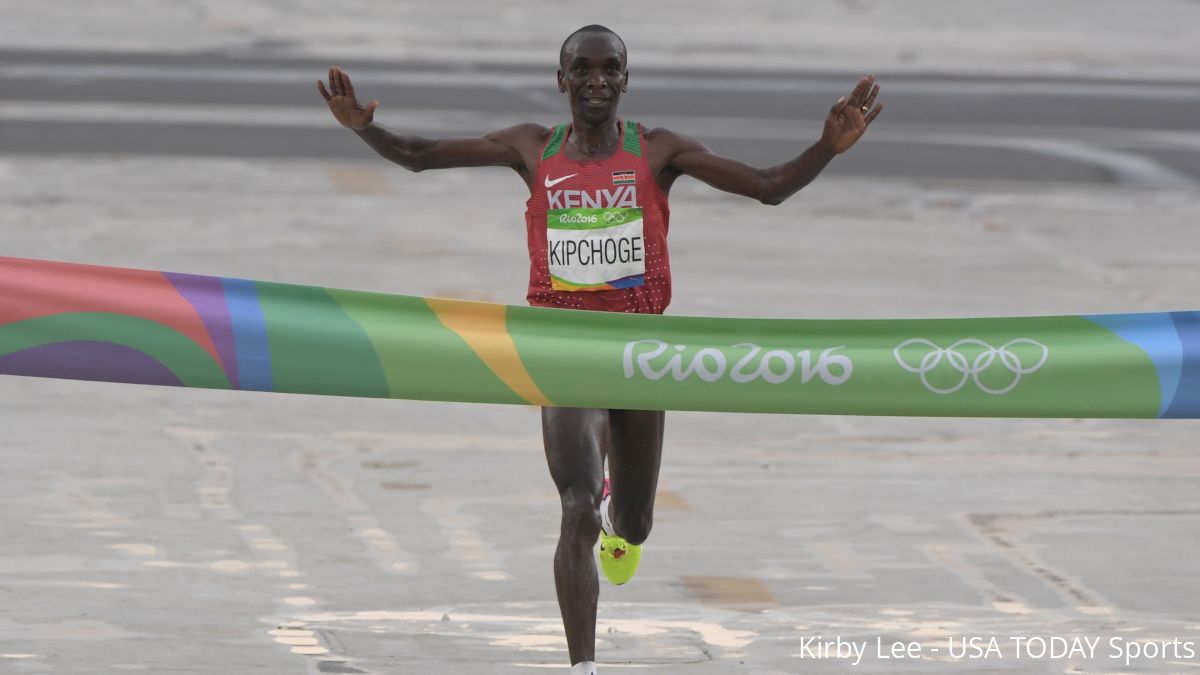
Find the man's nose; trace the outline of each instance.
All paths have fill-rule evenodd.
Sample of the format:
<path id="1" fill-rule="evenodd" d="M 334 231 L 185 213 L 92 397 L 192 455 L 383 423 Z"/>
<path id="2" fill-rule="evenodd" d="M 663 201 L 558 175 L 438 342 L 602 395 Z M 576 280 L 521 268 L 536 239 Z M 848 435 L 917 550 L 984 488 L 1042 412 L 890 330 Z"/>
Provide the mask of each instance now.
<path id="1" fill-rule="evenodd" d="M 587 79 L 586 83 L 588 87 L 597 87 L 606 88 L 608 83 L 606 77 L 605 79 L 602 72 L 596 71 L 590 73 Z"/>

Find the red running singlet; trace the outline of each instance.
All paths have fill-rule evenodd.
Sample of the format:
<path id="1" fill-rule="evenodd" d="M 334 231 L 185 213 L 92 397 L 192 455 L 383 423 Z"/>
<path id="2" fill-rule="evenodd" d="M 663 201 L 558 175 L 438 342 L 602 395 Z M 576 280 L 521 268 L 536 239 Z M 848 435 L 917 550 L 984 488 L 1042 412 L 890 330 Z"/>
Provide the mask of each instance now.
<path id="1" fill-rule="evenodd" d="M 557 125 L 543 150 L 534 179 L 533 193 L 527 202 L 526 218 L 531 277 L 527 295 L 529 305 L 589 310 L 661 314 L 672 299 L 667 238 L 669 215 L 668 199 L 656 183 L 643 153 L 644 133 L 640 125 L 627 120 L 621 124 L 623 142 L 614 156 L 598 161 L 577 162 L 567 158 L 563 149 L 571 131 L 570 125 Z"/>

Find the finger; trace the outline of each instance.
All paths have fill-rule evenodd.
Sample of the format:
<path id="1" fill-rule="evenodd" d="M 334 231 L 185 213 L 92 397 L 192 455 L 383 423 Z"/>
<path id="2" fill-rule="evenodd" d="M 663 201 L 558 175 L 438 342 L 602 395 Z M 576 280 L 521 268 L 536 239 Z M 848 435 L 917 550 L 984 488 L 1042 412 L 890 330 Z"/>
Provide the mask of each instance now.
<path id="1" fill-rule="evenodd" d="M 317 85 L 320 93 L 324 99 L 327 103 L 331 101 L 332 96 L 328 93 L 322 80 L 318 80 Z"/>
<path id="2" fill-rule="evenodd" d="M 876 119 L 884 107 L 884 103 L 880 102 L 877 106 L 872 109 L 865 119 L 865 123 L 869 125 Z"/>
<path id="3" fill-rule="evenodd" d="M 331 84 L 334 90 L 334 94 L 340 96 L 344 96 L 346 92 L 344 83 L 342 79 L 342 69 L 334 67 L 334 78 Z"/>
<path id="4" fill-rule="evenodd" d="M 865 105 L 869 97 L 874 91 L 875 79 L 875 75 L 869 75 L 864 78 L 864 83 L 861 94 L 860 105 Z"/>
<path id="5" fill-rule="evenodd" d="M 849 96 L 850 101 L 854 107 L 861 106 L 864 99 L 866 90 L 869 86 L 868 81 L 868 77 L 864 77 L 859 80 Z"/>
<path id="6" fill-rule="evenodd" d="M 344 85 L 346 94 L 349 96 L 354 97 L 355 93 L 354 88 L 347 72 L 341 71 L 342 80 Z"/>
<path id="7" fill-rule="evenodd" d="M 374 111 L 379 107 L 380 103 L 376 100 L 372 100 L 368 105 L 365 111 L 367 115 L 373 117 Z"/>
<path id="8" fill-rule="evenodd" d="M 846 106 L 848 101 L 847 97 L 843 96 L 833 105 L 830 112 L 831 116 L 836 116 L 841 115 Z"/>
<path id="9" fill-rule="evenodd" d="M 338 96 L 337 85 L 337 73 L 335 67 L 330 67 L 328 74 L 329 90 L 332 96 Z"/>
<path id="10" fill-rule="evenodd" d="M 869 95 L 866 98 L 862 104 L 862 107 L 866 107 L 868 110 L 873 105 L 880 90 L 879 85 L 874 85 L 870 91 Z"/>

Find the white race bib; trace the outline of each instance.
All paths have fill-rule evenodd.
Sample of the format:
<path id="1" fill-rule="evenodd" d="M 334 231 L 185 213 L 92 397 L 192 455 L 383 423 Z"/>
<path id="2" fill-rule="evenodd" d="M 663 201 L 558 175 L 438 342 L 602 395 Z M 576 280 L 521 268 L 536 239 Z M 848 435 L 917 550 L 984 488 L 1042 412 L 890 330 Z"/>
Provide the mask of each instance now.
<path id="1" fill-rule="evenodd" d="M 547 212 L 547 233 L 549 268 L 553 290 L 570 291 L 595 291 L 637 287 L 644 285 L 645 263 L 645 244 L 643 234 L 642 208 L 619 207 L 615 208 L 584 208 L 552 209 Z"/>

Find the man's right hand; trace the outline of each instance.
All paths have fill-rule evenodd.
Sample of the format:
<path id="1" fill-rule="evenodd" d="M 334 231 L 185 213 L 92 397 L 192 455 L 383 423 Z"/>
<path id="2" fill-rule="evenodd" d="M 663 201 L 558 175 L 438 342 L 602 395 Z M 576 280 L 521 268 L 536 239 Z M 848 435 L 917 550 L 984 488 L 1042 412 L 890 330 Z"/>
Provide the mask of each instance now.
<path id="1" fill-rule="evenodd" d="M 356 131 L 364 128 L 372 122 L 374 111 L 379 107 L 379 101 L 373 100 L 365 107 L 360 104 L 356 97 L 353 86 L 347 73 L 339 68 L 331 67 L 329 71 L 329 91 L 322 80 L 317 81 L 319 91 L 327 103 L 336 120 L 345 127 Z"/>

